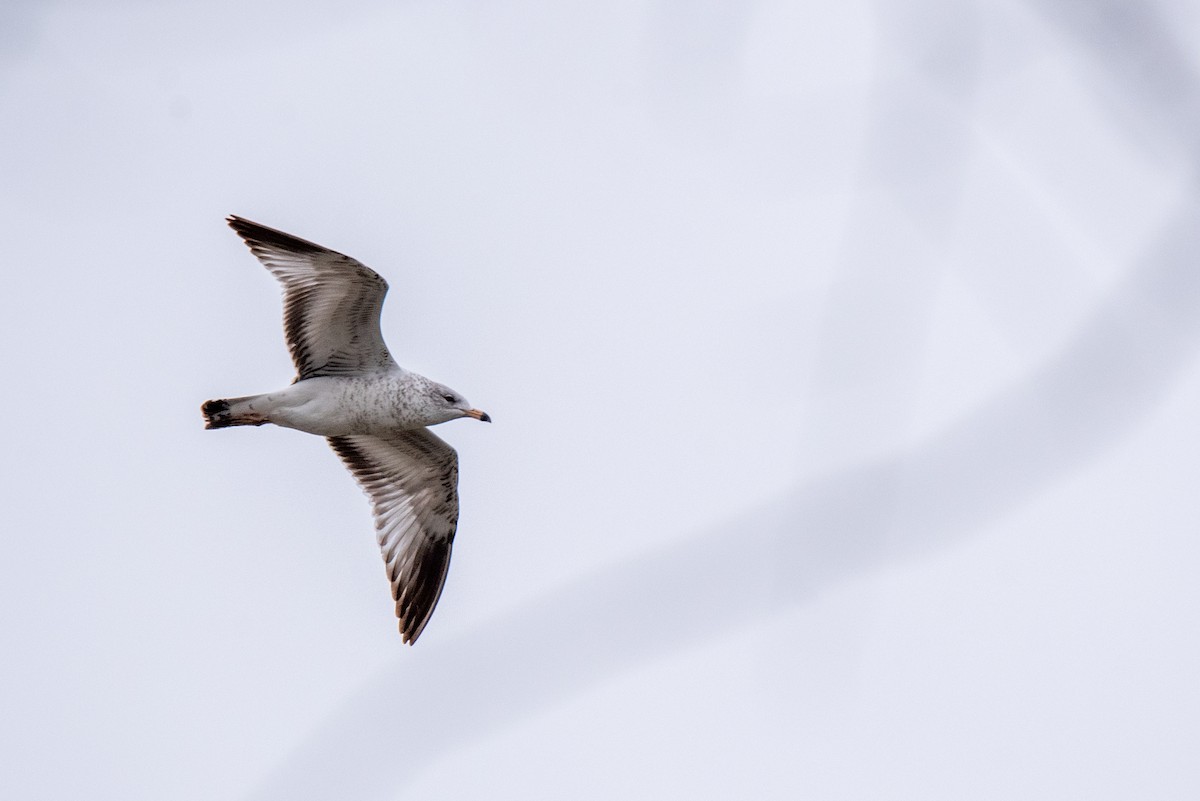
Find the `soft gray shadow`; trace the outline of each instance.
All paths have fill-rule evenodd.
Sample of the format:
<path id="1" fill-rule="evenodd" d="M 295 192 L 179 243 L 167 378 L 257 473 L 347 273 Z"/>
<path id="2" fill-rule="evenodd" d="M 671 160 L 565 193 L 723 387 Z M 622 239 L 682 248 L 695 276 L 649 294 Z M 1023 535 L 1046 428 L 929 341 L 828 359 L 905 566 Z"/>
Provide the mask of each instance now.
<path id="1" fill-rule="evenodd" d="M 31 0 L 6 0 L 0 7 L 0 67 L 19 62 L 24 55 L 33 48 L 37 40 L 38 30 L 40 22 L 38 18 L 45 12 L 44 3 L 36 3 Z"/>
<path id="2" fill-rule="evenodd" d="M 953 223 L 976 138 L 969 114 L 979 83 L 979 30 L 975 3 L 950 0 L 920 0 L 900 6 L 888 2 L 874 3 L 879 40 L 877 78 L 873 88 L 856 194 L 825 307 L 807 405 L 808 428 L 804 433 L 803 452 L 853 452 L 855 443 L 886 440 L 907 425 L 926 350 L 924 343 L 944 267 L 943 251 L 955 232 Z"/>
<path id="3" fill-rule="evenodd" d="M 1192 196 L 1146 254 L 1054 360 L 937 435 L 902 454 L 798 488 L 795 493 L 675 545 L 599 571 L 440 647 L 425 643 L 373 678 L 253 794 L 253 799 L 390 798 L 426 764 L 624 671 L 740 628 L 799 604 L 841 579 L 964 541 L 972 532 L 1016 508 L 1113 445 L 1150 412 L 1195 355 L 1200 338 L 1200 207 Z M 1156 80 L 1152 70 L 1116 83 L 1130 105 L 1159 103 L 1175 94 L 1139 90 L 1139 80 Z M 1105 48 L 1084 44 L 1091 59 L 1104 63 Z M 1165 124 L 1187 124 L 1191 116 L 1164 114 Z M 1191 77 L 1185 97 L 1199 97 Z"/>
<path id="4" fill-rule="evenodd" d="M 1196 351 L 1200 332 L 1200 270 L 1195 269 L 1195 254 L 1200 252 L 1200 211 L 1194 208 L 1165 234 L 1161 245 L 1088 323 L 1062 355 L 1021 386 L 991 401 L 945 432 L 902 456 L 841 473 L 680 544 L 601 570 L 441 647 L 414 651 L 378 675 L 328 721 L 252 798 L 258 799 L 381 798 L 390 796 L 423 766 L 452 751 L 637 665 L 706 641 L 782 611 L 846 577 L 963 541 L 972 531 L 1016 507 L 1119 440 L 1155 405 Z"/>
<path id="5" fill-rule="evenodd" d="M 1089 69 L 1088 75 L 1097 94 L 1108 102 L 1109 117 L 1123 135 L 1140 145 L 1144 156 L 1153 161 L 1182 158 L 1196 167 L 1195 157 L 1200 146 L 1200 95 L 1197 91 L 1195 70 L 1172 24 L 1163 15 L 1159 8 L 1186 7 L 1181 3 L 1149 3 L 1124 0 L 1027 0 L 1027 4 L 1055 24 L 1063 36 L 1073 41 L 1086 58 Z"/>

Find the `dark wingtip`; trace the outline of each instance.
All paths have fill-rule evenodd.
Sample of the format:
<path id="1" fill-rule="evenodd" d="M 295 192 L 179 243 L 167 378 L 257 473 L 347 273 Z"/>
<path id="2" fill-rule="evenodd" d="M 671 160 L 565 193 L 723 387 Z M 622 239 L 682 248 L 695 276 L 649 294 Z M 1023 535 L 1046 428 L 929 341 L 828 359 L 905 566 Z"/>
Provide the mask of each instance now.
<path id="1" fill-rule="evenodd" d="M 405 620 L 399 620 L 398 626 L 402 639 L 402 643 L 413 647 L 425 627 L 423 623 L 417 626 L 414 631 L 411 624 L 406 628 Z"/>
<path id="2" fill-rule="evenodd" d="M 226 217 L 226 222 L 247 244 L 252 246 L 256 244 L 272 246 L 286 250 L 301 253 L 313 253 L 328 252 L 326 248 L 282 231 L 260 224 L 239 216 L 231 214 Z"/>

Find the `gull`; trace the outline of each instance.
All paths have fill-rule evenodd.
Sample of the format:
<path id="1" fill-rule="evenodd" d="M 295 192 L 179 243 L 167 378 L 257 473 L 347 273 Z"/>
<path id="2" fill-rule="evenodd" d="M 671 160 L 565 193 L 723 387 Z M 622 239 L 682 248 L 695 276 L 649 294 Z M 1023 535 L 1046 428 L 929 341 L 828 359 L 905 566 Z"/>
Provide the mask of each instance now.
<path id="1" fill-rule="evenodd" d="M 201 406 L 207 430 L 269 423 L 325 437 L 370 499 L 403 642 L 413 644 L 424 630 L 440 597 L 447 574 L 459 515 L 457 451 L 429 430 L 430 426 L 465 417 L 491 423 L 489 415 L 471 406 L 459 392 L 399 366 L 388 352 L 380 328 L 380 312 L 389 285 L 380 275 L 351 257 L 232 214 L 226 221 L 284 288 L 284 334 L 298 375 L 289 387 L 275 392 L 207 401 Z"/>

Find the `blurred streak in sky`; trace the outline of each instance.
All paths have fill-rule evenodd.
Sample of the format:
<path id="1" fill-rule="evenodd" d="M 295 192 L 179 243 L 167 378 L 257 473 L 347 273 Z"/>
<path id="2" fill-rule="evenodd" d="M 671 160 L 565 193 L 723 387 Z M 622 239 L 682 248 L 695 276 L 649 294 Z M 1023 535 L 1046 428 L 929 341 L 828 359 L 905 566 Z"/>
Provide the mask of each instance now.
<path id="1" fill-rule="evenodd" d="M 612 567 L 465 635 L 422 672 L 401 663 L 382 672 L 293 759 L 263 798 L 323 797 L 349 787 L 356 797 L 387 797 L 404 778 L 372 771 L 402 753 L 410 764 L 425 764 L 623 670 L 808 600 L 828 583 L 965 538 L 1108 449 L 1156 406 L 1195 353 L 1200 316 L 1199 221 L 1193 198 L 1185 198 L 1155 241 L 1074 332 L 1059 353 L 936 434 L 905 448 L 899 455 L 810 481 L 785 498 L 656 553 Z M 850 228 L 829 300 L 809 408 L 810 440 L 827 449 L 852 448 L 904 426 L 920 376 L 921 347 L 942 273 L 945 246 L 973 147 L 970 110 L 978 78 L 980 25 L 972 3 L 936 2 L 877 7 L 882 53 Z M 1185 109 L 1196 101 L 1196 83 L 1180 73 L 1181 54 L 1171 48 L 1171 36 L 1151 10 L 1122 6 L 1092 19 L 1096 6 L 1055 18 L 1121 106 L 1108 109 L 1114 128 L 1128 130 L 1127 116 L 1159 120 L 1164 136 L 1199 131 Z M 682 14 L 682 38 L 699 39 L 698 68 L 726 63 L 745 24 L 741 4 L 715 4 L 710 16 Z M 453 719 L 429 726 L 396 725 L 397 709 L 406 721 L 439 721 L 453 708 Z M 1102 75 L 1113 54 L 1131 71 Z M 648 45 L 670 53 L 672 30 L 665 23 L 660 31 L 668 41 Z M 555 654 L 551 664 L 530 665 L 530 654 Z M 722 76 L 705 74 L 705 82 L 720 85 Z"/>
<path id="2" fill-rule="evenodd" d="M 3 590 L 9 718 L 0 742 L 14 758 L 3 782 L 22 798 L 1188 797 L 1199 789 L 1195 404 L 1200 394 L 1200 15 L 1183 3 L 669 3 L 9 7 L 14 26 L 0 39 L 1 195 L 15 265 L 9 296 L 0 301 L 11 372 L 58 390 L 39 404 L 34 422 L 14 427 Z M 392 284 L 383 327 L 401 362 L 455 385 L 497 418 L 487 433 L 444 426 L 461 453 L 464 515 L 446 596 L 419 646 L 398 648 L 363 502 L 322 445 L 284 432 L 200 432 L 198 401 L 253 390 L 286 371 L 270 283 L 220 229 L 233 211 L 346 251 L 376 267 Z M 0 399 L 7 420 L 30 420 L 25 396 Z"/>

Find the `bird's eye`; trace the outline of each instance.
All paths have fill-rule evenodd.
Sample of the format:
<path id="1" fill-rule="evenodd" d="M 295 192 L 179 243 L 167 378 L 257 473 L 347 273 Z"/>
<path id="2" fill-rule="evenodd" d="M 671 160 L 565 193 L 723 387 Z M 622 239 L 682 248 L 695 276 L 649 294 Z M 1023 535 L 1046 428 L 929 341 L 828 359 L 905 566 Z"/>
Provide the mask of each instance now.
<path id="1" fill-rule="evenodd" d="M 453 395 L 447 394 L 442 396 L 444 400 L 450 403 L 455 403 L 455 398 Z"/>

